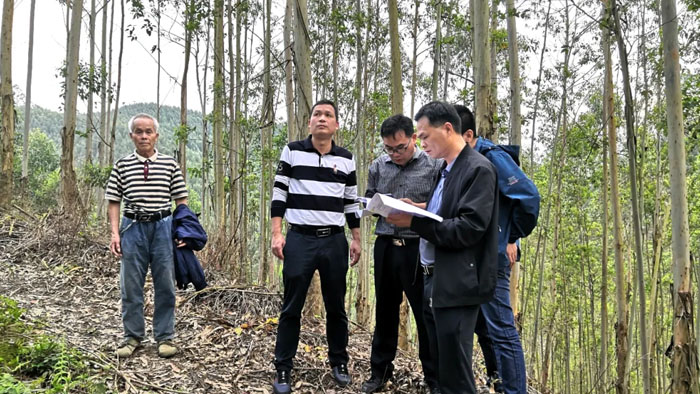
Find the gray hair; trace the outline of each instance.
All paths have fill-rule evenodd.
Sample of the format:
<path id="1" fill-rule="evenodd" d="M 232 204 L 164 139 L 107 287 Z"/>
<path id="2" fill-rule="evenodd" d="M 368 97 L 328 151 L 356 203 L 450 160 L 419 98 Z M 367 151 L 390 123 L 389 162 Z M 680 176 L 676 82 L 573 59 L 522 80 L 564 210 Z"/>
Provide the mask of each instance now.
<path id="1" fill-rule="evenodd" d="M 153 130 L 157 133 L 159 129 L 159 124 L 158 120 L 154 117 L 148 114 L 144 113 L 140 113 L 135 115 L 128 121 L 128 129 L 131 134 L 133 131 L 133 124 L 136 119 L 140 119 L 143 118 L 152 120 L 154 125 L 155 130 Z"/>

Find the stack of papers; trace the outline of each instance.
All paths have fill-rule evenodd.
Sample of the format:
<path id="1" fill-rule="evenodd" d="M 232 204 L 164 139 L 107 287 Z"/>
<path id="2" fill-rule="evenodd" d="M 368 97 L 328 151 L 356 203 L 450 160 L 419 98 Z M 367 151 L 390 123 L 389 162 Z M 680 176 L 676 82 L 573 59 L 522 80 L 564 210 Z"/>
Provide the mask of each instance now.
<path id="1" fill-rule="evenodd" d="M 380 193 L 377 193 L 370 199 L 363 197 L 358 197 L 357 201 L 364 203 L 365 208 L 358 212 L 358 217 L 363 217 L 376 214 L 386 217 L 391 214 L 401 212 L 408 213 L 414 216 L 427 217 L 442 223 L 443 218 L 440 216 L 397 199 Z"/>

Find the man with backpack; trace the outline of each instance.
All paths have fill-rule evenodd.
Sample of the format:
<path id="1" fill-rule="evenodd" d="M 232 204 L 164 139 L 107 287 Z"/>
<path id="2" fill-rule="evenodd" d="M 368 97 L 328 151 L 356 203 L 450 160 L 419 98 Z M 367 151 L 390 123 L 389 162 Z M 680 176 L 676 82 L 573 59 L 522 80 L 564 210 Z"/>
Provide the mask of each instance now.
<path id="1" fill-rule="evenodd" d="M 497 371 L 502 381 L 501 392 L 510 393 L 527 393 L 525 362 L 520 337 L 516 328 L 510 301 L 510 274 L 513 264 L 519 260 L 519 251 L 518 240 L 530 234 L 536 225 L 539 212 L 540 196 L 534 183 L 523 173 L 518 164 L 518 147 L 497 145 L 487 139 L 476 136 L 474 116 L 466 106 L 454 105 L 461 119 L 461 132 L 465 142 L 488 159 L 495 166 L 498 176 L 499 202 L 499 212 L 498 267 L 496 288 L 494 298 L 490 301 L 481 305 L 476 331 L 482 346 L 492 344 L 492 351 L 484 349 L 485 358 L 489 359 L 489 352 L 495 357 Z M 487 360 L 487 366 L 493 365 L 493 360 Z M 495 375 L 492 371 L 488 371 L 491 378 Z"/>

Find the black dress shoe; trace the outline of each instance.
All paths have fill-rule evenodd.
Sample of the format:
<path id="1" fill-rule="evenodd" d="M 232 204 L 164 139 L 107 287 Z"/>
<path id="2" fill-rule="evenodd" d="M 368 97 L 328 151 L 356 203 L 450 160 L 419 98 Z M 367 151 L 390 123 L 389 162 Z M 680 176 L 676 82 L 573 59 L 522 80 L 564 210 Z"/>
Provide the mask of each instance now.
<path id="1" fill-rule="evenodd" d="M 276 377 L 273 383 L 273 390 L 274 394 L 287 394 L 291 393 L 290 375 L 289 371 L 282 370 L 278 370 Z"/>
<path id="2" fill-rule="evenodd" d="M 341 364 L 332 368 L 332 375 L 337 384 L 341 387 L 345 387 L 351 383 L 351 378 L 347 368 L 347 364 Z"/>
<path id="3" fill-rule="evenodd" d="M 387 381 L 377 377 L 372 376 L 370 379 L 363 383 L 362 388 L 362 392 L 368 394 L 374 393 L 379 391 L 383 388 Z"/>

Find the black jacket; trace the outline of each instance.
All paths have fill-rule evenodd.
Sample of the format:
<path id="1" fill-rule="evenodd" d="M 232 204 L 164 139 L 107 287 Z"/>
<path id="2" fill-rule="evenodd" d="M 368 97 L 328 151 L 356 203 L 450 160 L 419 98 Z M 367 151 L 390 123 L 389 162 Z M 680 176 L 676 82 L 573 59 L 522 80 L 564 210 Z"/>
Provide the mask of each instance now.
<path id="1" fill-rule="evenodd" d="M 443 185 L 443 199 L 438 214 L 445 219 L 441 223 L 429 218 L 413 217 L 411 229 L 435 245 L 435 258 L 432 299 L 432 307 L 451 307 L 483 304 L 493 297 L 496 282 L 498 246 L 498 193 L 497 174 L 493 165 L 483 156 L 466 145 L 457 158 Z"/>

